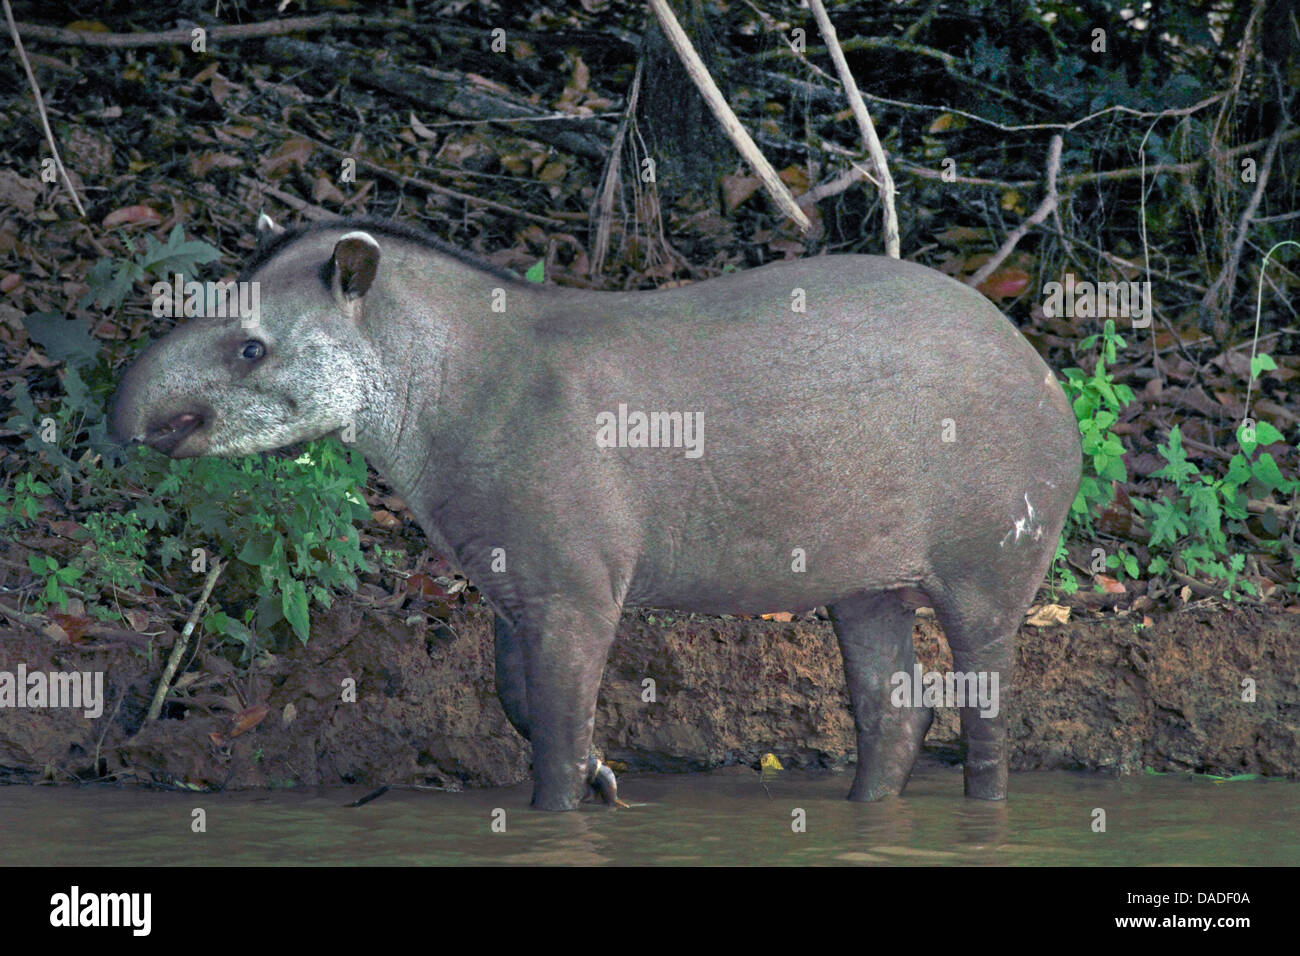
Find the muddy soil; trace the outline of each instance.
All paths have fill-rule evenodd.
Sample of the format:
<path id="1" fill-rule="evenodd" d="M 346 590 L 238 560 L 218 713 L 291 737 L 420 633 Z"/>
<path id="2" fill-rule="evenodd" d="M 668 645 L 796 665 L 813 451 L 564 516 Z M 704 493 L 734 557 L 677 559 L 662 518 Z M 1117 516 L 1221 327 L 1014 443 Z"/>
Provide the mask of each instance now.
<path id="1" fill-rule="evenodd" d="M 103 670 L 106 704 L 98 720 L 68 709 L 0 710 L 0 781 L 119 779 L 167 785 L 235 788 L 344 783 L 487 786 L 517 783 L 527 776 L 530 749 L 507 722 L 495 696 L 490 616 L 470 608 L 443 627 L 422 618 L 412 625 L 390 614 L 341 602 L 314 620 L 312 641 L 263 658 L 245 675 L 219 655 L 200 648 L 184 686 L 157 722 L 144 721 L 162 666 L 129 649 L 57 645 L 38 635 L 10 631 L 0 638 L 0 670 Z M 1019 633 L 1014 693 L 1009 696 L 1013 769 L 1160 770 L 1300 777 L 1300 615 L 1193 606 L 1139 628 L 1120 616 L 1045 628 L 1023 627 Z M 685 771 L 756 762 L 770 750 L 788 767 L 839 768 L 853 761 L 854 735 L 838 650 L 829 623 L 811 619 L 781 623 L 640 611 L 626 615 L 602 685 L 595 736 L 608 758 L 635 770 Z M 915 635 L 919 659 L 927 669 L 950 670 L 952 657 L 933 618 L 918 617 Z M 939 710 L 926 748 L 954 758 L 961 752 L 956 711 Z M 355 701 L 345 699 L 348 678 L 355 680 Z M 1254 681 L 1254 700 L 1242 688 L 1246 680 Z"/>

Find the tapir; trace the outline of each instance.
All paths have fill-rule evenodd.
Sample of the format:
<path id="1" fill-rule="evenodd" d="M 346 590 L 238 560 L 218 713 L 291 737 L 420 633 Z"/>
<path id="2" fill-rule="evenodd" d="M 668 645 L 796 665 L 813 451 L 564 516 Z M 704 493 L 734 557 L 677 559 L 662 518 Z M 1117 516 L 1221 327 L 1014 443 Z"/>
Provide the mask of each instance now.
<path id="1" fill-rule="evenodd" d="M 431 544 L 476 584 L 494 611 L 497 691 L 509 721 L 532 745 L 535 808 L 567 811 L 595 792 L 617 801 L 613 777 L 591 749 L 599 685 L 623 608 L 635 605 L 723 615 L 828 608 L 842 655 L 857 735 L 857 766 L 849 799 L 870 801 L 902 793 L 932 718 L 931 708 L 896 696 L 897 678 L 912 673 L 914 607 L 931 605 L 947 637 L 958 674 L 996 675 L 1010 688 L 1015 633 L 1048 568 L 1079 481 L 1081 456 L 1077 423 L 1058 380 L 1013 323 L 976 290 L 920 264 L 870 255 L 825 255 L 771 264 L 659 291 L 597 292 L 526 282 L 414 229 L 386 221 L 344 220 L 286 230 L 261 217 L 261 244 L 239 279 L 258 288 L 256 314 L 189 320 L 146 349 L 123 377 L 110 414 L 115 436 L 176 457 L 253 454 L 336 433 L 351 434 L 364 456 L 406 501 Z M 981 711 L 969 699 L 961 709 L 967 797 L 1004 800 L 1007 787 L 1007 706 Z"/>

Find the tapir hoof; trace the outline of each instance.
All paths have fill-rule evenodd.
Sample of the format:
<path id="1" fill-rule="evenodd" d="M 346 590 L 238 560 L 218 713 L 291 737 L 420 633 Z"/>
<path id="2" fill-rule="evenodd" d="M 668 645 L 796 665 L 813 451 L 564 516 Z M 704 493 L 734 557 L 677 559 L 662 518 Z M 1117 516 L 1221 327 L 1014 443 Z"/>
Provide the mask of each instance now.
<path id="1" fill-rule="evenodd" d="M 860 761 L 854 784 L 848 796 L 849 801 L 872 802 L 901 795 L 907 784 L 933 717 L 932 708 L 925 707 L 903 710 L 889 726 L 890 732 L 887 739 L 859 739 Z"/>
<path id="2" fill-rule="evenodd" d="M 616 777 L 612 770 L 599 758 L 594 755 L 589 756 L 587 782 L 594 794 L 599 796 L 606 806 L 628 808 L 628 805 L 618 798 Z"/>
<path id="3" fill-rule="evenodd" d="M 847 799 L 854 802 L 875 802 L 900 795 L 903 787 L 899 786 L 882 785 L 871 788 L 860 789 L 855 785 L 850 792 Z"/>

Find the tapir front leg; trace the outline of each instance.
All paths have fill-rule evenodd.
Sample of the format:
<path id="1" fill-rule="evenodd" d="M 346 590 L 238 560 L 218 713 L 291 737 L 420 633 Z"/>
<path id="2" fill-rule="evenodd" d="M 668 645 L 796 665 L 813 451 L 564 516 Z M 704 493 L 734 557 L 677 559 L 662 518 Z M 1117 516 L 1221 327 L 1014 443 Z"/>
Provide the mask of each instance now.
<path id="1" fill-rule="evenodd" d="M 514 629 L 499 615 L 494 615 L 495 675 L 497 694 L 508 720 L 525 740 L 531 740 L 532 734 L 528 706 L 525 659 L 523 646 L 517 639 Z"/>
<path id="2" fill-rule="evenodd" d="M 532 805 L 539 809 L 562 810 L 574 809 L 590 785 L 610 804 L 618 803 L 614 775 L 595 757 L 591 746 L 597 695 L 618 619 L 618 610 L 606 613 L 576 611 L 570 607 L 550 606 L 523 613 L 513 628 L 498 616 L 495 627 L 498 694 L 511 724 L 533 744 L 534 793 Z"/>

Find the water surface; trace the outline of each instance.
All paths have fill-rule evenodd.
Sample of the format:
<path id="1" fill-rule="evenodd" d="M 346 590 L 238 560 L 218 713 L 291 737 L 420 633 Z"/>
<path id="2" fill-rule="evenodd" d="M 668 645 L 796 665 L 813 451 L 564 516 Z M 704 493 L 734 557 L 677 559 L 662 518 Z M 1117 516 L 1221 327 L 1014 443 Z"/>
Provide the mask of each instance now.
<path id="1" fill-rule="evenodd" d="M 565 815 L 529 811 L 530 786 L 456 793 L 395 790 L 356 809 L 344 805 L 368 792 L 361 787 L 195 794 L 116 787 L 0 787 L 0 865 L 531 865 L 535 864 L 730 865 L 1300 865 L 1300 785 L 1278 781 L 1214 782 L 1206 777 L 1141 775 L 1121 779 L 1068 772 L 1012 773 L 1010 801 L 1002 805 L 968 801 L 961 796 L 961 768 L 923 761 L 903 798 L 879 804 L 848 803 L 849 776 L 782 773 L 764 789 L 756 774 L 735 769 L 707 774 L 625 774 L 621 794 L 634 808 L 610 813 L 593 805 Z M 206 833 L 192 832 L 195 808 L 206 811 Z M 1105 810 L 1106 832 L 1092 830 L 1096 808 Z M 796 810 L 802 810 L 807 829 L 795 833 Z M 493 819 L 505 821 L 505 832 L 492 832 Z"/>

